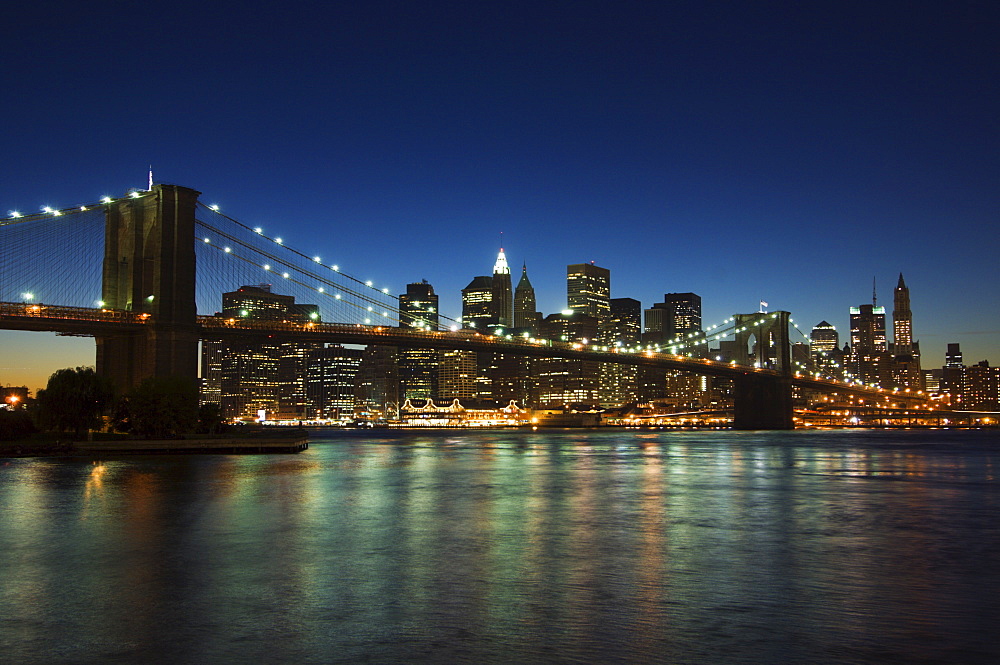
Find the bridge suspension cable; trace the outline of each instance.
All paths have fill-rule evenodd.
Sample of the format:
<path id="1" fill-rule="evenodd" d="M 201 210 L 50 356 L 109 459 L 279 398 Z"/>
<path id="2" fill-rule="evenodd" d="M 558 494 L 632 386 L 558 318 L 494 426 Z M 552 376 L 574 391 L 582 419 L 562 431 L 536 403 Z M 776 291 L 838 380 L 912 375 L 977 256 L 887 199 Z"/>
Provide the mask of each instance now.
<path id="1" fill-rule="evenodd" d="M 260 269 L 266 276 L 278 276 L 317 295 L 354 308 L 359 311 L 376 317 L 380 316 L 391 324 L 398 324 L 406 319 L 400 308 L 398 296 L 391 294 L 387 288 L 379 289 L 369 281 L 364 281 L 343 271 L 335 263 L 327 267 L 318 256 L 311 256 L 283 242 L 280 237 L 270 237 L 264 234 L 261 227 L 252 227 L 220 211 L 215 207 L 199 203 L 200 208 L 228 221 L 247 237 L 241 238 L 234 232 L 227 231 L 199 216 L 197 222 L 200 228 L 207 232 L 200 243 Z M 213 233 L 226 242 L 221 246 L 210 238 Z M 439 314 L 439 318 L 456 325 L 458 321 Z M 266 240 L 267 247 L 258 244 L 257 240 Z M 235 250 L 234 245 L 243 248 L 242 253 Z M 373 322 L 367 317 L 363 322 L 369 324 Z M 276 270 L 273 266 L 281 266 L 284 270 Z M 302 276 L 294 279 L 293 273 Z"/>
<path id="2" fill-rule="evenodd" d="M 0 220 L 0 302 L 35 302 L 82 307 L 100 306 L 102 263 L 104 236 L 104 215 L 102 206 L 82 205 L 57 210 L 47 206 L 39 213 L 27 214 L 12 210 L 9 217 Z"/>

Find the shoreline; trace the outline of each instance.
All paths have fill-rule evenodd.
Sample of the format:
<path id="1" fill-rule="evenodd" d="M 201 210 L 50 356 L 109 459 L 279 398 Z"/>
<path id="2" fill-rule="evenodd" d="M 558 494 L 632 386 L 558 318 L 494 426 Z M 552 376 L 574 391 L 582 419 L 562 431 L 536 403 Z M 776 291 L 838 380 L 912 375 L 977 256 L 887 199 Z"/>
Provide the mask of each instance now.
<path id="1" fill-rule="evenodd" d="M 145 440 L 68 441 L 33 445 L 29 442 L 13 442 L 0 444 L 0 458 L 59 457 L 89 456 L 98 453 L 118 455 L 197 454 L 294 454 L 308 449 L 309 434 L 301 433 L 296 436 L 250 437 L 230 437 L 182 439 Z"/>

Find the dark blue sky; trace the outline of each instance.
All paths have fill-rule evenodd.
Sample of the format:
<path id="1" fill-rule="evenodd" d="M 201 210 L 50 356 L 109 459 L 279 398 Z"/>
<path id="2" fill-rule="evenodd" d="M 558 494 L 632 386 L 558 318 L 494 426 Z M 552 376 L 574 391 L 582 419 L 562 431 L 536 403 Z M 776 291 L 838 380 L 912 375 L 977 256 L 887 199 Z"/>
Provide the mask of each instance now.
<path id="1" fill-rule="evenodd" d="M 255 11 L 246 3 L 89 4 L 43 3 L 6 8 L 2 76 L 5 158 L 0 169 L 0 211 L 71 205 L 144 185 L 148 163 L 159 181 L 194 187 L 228 213 L 401 293 L 407 282 L 427 278 L 440 295 L 444 313 L 460 314 L 460 290 L 474 275 L 490 273 L 501 233 L 512 266 L 526 262 L 545 314 L 565 307 L 565 265 L 592 260 L 612 271 L 612 297 L 634 297 L 647 307 L 668 291 L 694 291 L 703 297 L 705 323 L 755 309 L 760 299 L 790 312 L 805 330 L 826 318 L 846 336 L 848 307 L 870 301 L 873 276 L 888 308 L 899 271 L 911 288 L 915 336 L 922 342 L 926 366 L 940 365 L 947 342 L 961 342 L 968 361 L 1000 361 L 997 230 L 1000 201 L 1000 54 L 997 3 L 771 3 L 425 2 L 289 3 Z M 54 338 L 1 332 L 9 348 Z M 0 382 L 18 382 L 16 365 L 0 362 Z M 82 363 L 94 362 L 87 341 L 72 347 Z"/>

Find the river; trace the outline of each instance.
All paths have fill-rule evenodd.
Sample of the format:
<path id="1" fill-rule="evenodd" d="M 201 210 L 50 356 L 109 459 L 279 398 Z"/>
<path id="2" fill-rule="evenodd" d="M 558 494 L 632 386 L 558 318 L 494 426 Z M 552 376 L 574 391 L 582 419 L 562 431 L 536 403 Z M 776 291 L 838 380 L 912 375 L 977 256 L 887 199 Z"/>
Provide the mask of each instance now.
<path id="1" fill-rule="evenodd" d="M 562 430 L 558 431 L 318 432 L 309 450 L 297 455 L 5 459 L 0 467 L 0 661 L 14 663 L 614 663 L 1000 663 L 1000 433 L 993 431 L 803 431 L 785 432 Z"/>

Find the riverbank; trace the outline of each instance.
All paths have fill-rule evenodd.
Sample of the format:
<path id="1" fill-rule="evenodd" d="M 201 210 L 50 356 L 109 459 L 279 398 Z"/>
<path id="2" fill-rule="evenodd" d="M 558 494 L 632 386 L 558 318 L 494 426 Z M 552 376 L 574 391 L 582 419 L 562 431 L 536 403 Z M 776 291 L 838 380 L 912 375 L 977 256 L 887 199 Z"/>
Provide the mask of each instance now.
<path id="1" fill-rule="evenodd" d="M 40 457 L 90 455 L 95 453 L 121 455 L 178 454 L 292 454 L 308 449 L 308 434 L 300 430 L 279 433 L 250 432 L 243 436 L 228 435 L 187 439 L 179 438 L 174 439 L 152 440 L 122 438 L 100 439 L 88 441 L 74 441 L 63 439 L 37 438 L 8 442 L 0 442 L 0 458 Z"/>

